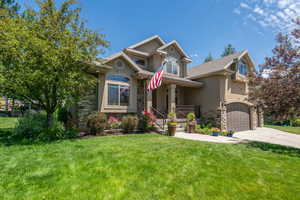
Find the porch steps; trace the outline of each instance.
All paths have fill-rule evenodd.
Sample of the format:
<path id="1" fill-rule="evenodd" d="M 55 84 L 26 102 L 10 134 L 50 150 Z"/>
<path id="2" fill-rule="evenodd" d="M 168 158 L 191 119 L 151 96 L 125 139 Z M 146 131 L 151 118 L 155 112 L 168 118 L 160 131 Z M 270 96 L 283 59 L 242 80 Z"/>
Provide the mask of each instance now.
<path id="1" fill-rule="evenodd" d="M 184 132 L 185 130 L 187 119 L 177 119 L 177 125 L 176 132 Z M 164 126 L 163 125 L 163 119 L 157 119 L 156 124 L 156 128 L 157 126 L 158 131 L 162 133 L 165 130 L 166 132 L 168 129 L 167 121 L 166 121 Z M 164 128 L 164 129 L 163 131 L 163 126 Z"/>

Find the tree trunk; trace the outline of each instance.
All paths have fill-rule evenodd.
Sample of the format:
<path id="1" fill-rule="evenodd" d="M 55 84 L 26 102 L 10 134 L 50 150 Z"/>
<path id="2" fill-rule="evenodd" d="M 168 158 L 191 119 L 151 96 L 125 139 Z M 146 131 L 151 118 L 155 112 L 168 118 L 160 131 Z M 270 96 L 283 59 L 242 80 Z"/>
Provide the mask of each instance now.
<path id="1" fill-rule="evenodd" d="M 52 127 L 53 123 L 53 112 L 49 112 L 45 111 L 47 112 L 47 128 L 50 129 L 48 128 Z"/>

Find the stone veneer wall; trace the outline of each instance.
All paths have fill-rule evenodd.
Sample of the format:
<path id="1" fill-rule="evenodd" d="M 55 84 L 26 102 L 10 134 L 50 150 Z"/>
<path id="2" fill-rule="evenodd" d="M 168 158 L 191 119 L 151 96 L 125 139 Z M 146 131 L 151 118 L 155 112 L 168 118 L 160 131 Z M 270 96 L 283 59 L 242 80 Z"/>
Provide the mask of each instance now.
<path id="1" fill-rule="evenodd" d="M 257 115 L 256 108 L 254 107 L 249 108 L 252 110 L 250 111 L 251 117 L 251 125 L 252 123 L 251 129 L 254 130 L 257 128 L 258 116 Z"/>
<path id="2" fill-rule="evenodd" d="M 217 117 L 216 119 L 218 128 L 220 128 L 222 130 L 227 130 L 227 111 L 226 106 L 222 105 L 224 106 L 219 107 L 217 110 Z"/>
<path id="3" fill-rule="evenodd" d="M 145 80 L 138 80 L 137 83 L 138 87 L 137 88 L 137 115 L 139 115 L 144 111 L 145 107 L 145 90 L 144 88 Z"/>
<path id="4" fill-rule="evenodd" d="M 83 131 L 86 127 L 86 125 L 87 119 L 86 121 L 87 116 L 93 112 L 98 110 L 98 102 L 96 86 L 93 90 L 92 88 L 91 90 L 86 96 L 82 97 L 77 105 L 77 113 L 79 124 L 78 122 L 79 129 L 83 129 Z"/>

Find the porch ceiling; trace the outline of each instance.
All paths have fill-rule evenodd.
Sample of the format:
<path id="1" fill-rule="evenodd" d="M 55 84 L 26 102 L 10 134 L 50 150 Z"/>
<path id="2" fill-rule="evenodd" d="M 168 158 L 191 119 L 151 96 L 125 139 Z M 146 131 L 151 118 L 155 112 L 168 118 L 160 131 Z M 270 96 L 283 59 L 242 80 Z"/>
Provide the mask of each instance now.
<path id="1" fill-rule="evenodd" d="M 187 87 L 199 88 L 203 86 L 203 83 L 197 81 L 193 81 L 188 79 L 179 77 L 166 74 L 164 74 L 163 77 L 163 82 L 167 83 L 174 84 Z M 138 75 L 140 79 L 144 79 L 152 77 L 154 74 L 153 72 L 149 72 L 149 71 L 142 70 L 142 71 L 138 73 Z"/>

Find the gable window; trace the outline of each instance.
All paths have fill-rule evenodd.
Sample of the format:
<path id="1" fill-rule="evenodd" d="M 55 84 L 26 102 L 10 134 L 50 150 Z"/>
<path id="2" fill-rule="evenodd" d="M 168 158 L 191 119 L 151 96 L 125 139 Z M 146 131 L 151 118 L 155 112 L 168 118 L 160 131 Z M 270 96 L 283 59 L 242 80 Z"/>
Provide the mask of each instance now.
<path id="1" fill-rule="evenodd" d="M 134 62 L 139 65 L 145 66 L 145 60 L 140 58 L 134 58 Z"/>
<path id="2" fill-rule="evenodd" d="M 129 106 L 130 98 L 130 82 L 129 78 L 119 75 L 110 75 L 107 77 L 108 89 L 108 105 L 115 106 Z"/>
<path id="3" fill-rule="evenodd" d="M 242 60 L 239 64 L 238 70 L 239 72 L 239 74 L 246 76 L 247 75 L 248 67 Z"/>
<path id="4" fill-rule="evenodd" d="M 179 66 L 177 62 L 175 61 L 168 61 L 166 64 L 166 72 L 168 73 L 177 75 L 178 74 L 178 70 Z"/>

